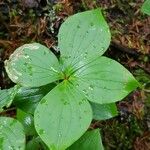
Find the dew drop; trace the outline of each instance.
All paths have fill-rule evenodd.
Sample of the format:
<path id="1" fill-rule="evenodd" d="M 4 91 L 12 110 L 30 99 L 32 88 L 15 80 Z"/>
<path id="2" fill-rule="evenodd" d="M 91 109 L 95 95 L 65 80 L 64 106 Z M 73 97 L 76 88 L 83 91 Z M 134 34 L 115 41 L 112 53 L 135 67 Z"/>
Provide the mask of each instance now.
<path id="1" fill-rule="evenodd" d="M 94 26 L 94 23 L 92 22 L 89 24 L 92 26 Z"/>
<path id="2" fill-rule="evenodd" d="M 77 28 L 80 28 L 80 25 L 77 25 Z"/>
<path id="3" fill-rule="evenodd" d="M 46 101 L 46 99 L 42 99 L 40 102 L 40 104 L 44 104 Z"/>
<path id="4" fill-rule="evenodd" d="M 122 84 L 126 87 L 127 85 L 126 81 L 125 83 Z"/>
<path id="5" fill-rule="evenodd" d="M 93 48 L 96 48 L 95 44 L 94 46 L 93 44 Z"/>
<path id="6" fill-rule="evenodd" d="M 106 85 L 105 87 L 104 85 L 103 89 L 107 89 Z"/>
<path id="7" fill-rule="evenodd" d="M 39 127 L 41 125 L 37 124 L 36 123 L 36 127 Z"/>
<path id="8" fill-rule="evenodd" d="M 31 65 L 29 65 L 27 66 L 29 74 L 31 77 L 33 74 L 33 69 Z"/>
<path id="9" fill-rule="evenodd" d="M 8 146 L 8 150 L 13 150 L 13 147 L 12 146 Z"/>
<path id="10" fill-rule="evenodd" d="M 87 97 L 88 95 L 88 93 L 86 89 L 84 89 L 83 92 Z"/>
<path id="11" fill-rule="evenodd" d="M 71 55 L 69 55 L 68 58 L 71 58 Z"/>
<path id="12" fill-rule="evenodd" d="M 22 57 L 24 57 L 26 59 L 30 58 L 29 57 L 29 55 L 25 53 Z"/>
<path id="13" fill-rule="evenodd" d="M 77 104 L 81 105 L 83 103 L 81 101 Z"/>
<path id="14" fill-rule="evenodd" d="M 46 132 L 42 129 L 40 129 L 39 132 L 40 135 L 44 134 Z"/>
<path id="15" fill-rule="evenodd" d="M 83 93 L 87 93 L 86 89 L 83 89 Z"/>
<path id="16" fill-rule="evenodd" d="M 27 125 L 30 125 L 31 123 L 32 122 L 30 117 L 29 116 L 25 118 L 25 121 Z"/>
<path id="17" fill-rule="evenodd" d="M 18 121 L 14 120 L 10 123 L 10 126 L 12 126 Z"/>
<path id="18" fill-rule="evenodd" d="M 51 70 L 57 73 L 58 73 L 58 71 L 52 67 L 50 67 Z"/>
<path id="19" fill-rule="evenodd" d="M 105 47 L 100 48 L 102 49 L 103 52 L 105 49 Z"/>
<path id="20" fill-rule="evenodd" d="M 108 65 L 110 65 L 112 61 L 110 59 L 108 62 Z"/>
<path id="21" fill-rule="evenodd" d="M 84 113 L 88 113 L 87 109 L 86 111 L 85 109 Z"/>
<path id="22" fill-rule="evenodd" d="M 70 42 L 69 47 L 73 48 L 73 44 L 71 43 Z"/>
<path id="23" fill-rule="evenodd" d="M 70 102 L 64 101 L 64 105 L 68 105 L 69 103 Z"/>
<path id="24" fill-rule="evenodd" d="M 62 99 L 60 100 L 63 102 L 66 100 Z"/>
<path id="25" fill-rule="evenodd" d="M 62 101 L 64 105 L 68 105 L 70 103 L 68 102 L 64 99 L 61 99 L 61 101 Z"/>
<path id="26" fill-rule="evenodd" d="M 6 125 L 7 123 L 5 119 L 3 122 L 3 125 Z"/>
<path id="27" fill-rule="evenodd" d="M 89 88 L 89 90 L 93 90 L 94 89 L 93 85 L 90 85 Z"/>
<path id="28" fill-rule="evenodd" d="M 85 97 L 84 99 L 83 97 L 82 102 L 86 101 Z"/>
<path id="29" fill-rule="evenodd" d="M 29 64 L 26 62 L 22 65 L 27 66 Z"/>
<path id="30" fill-rule="evenodd" d="M 37 114 L 39 114 L 39 111 L 36 111 Z M 40 101 L 40 103 L 41 103 L 41 102 Z"/>
<path id="31" fill-rule="evenodd" d="M 87 50 L 84 54 L 84 59 L 86 59 L 88 54 Z"/>
<path id="32" fill-rule="evenodd" d="M 79 84 L 76 84 L 77 89 L 79 86 Z"/>

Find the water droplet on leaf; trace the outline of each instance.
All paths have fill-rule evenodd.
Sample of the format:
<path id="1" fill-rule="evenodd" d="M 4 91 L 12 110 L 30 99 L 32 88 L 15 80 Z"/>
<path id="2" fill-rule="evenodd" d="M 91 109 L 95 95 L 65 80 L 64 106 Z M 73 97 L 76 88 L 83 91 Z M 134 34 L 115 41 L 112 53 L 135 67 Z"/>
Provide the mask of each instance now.
<path id="1" fill-rule="evenodd" d="M 79 86 L 79 84 L 76 84 L 77 89 Z"/>
<path id="2" fill-rule="evenodd" d="M 88 95 L 88 93 L 86 89 L 84 89 L 83 92 L 87 97 Z"/>
<path id="3" fill-rule="evenodd" d="M 89 24 L 92 26 L 94 26 L 94 23 L 92 22 Z"/>
<path id="4" fill-rule="evenodd" d="M 40 129 L 39 132 L 40 136 L 41 135 L 45 133 L 43 129 Z"/>
<path id="5" fill-rule="evenodd" d="M 44 55 L 46 55 L 46 51 L 44 51 Z"/>
<path id="6" fill-rule="evenodd" d="M 46 99 L 42 99 L 40 102 L 40 104 L 44 104 L 46 101 Z"/>
<path id="7" fill-rule="evenodd" d="M 94 89 L 93 85 L 90 85 L 89 88 L 89 90 L 93 90 Z"/>
<path id="8" fill-rule="evenodd" d="M 80 28 L 80 25 L 77 25 L 77 28 Z"/>
<path id="9" fill-rule="evenodd" d="M 83 103 L 80 101 L 79 104 L 80 105 Z"/>

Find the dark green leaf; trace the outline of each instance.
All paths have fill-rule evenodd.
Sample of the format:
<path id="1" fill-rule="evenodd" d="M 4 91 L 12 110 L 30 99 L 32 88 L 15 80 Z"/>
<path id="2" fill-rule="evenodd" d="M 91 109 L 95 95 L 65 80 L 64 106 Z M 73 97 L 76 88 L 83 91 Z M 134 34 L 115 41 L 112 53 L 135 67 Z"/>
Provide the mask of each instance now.
<path id="1" fill-rule="evenodd" d="M 26 146 L 26 150 L 49 150 L 47 147 L 40 138 L 41 137 L 38 137 L 34 138 L 30 141 L 28 142 Z"/>
<path id="2" fill-rule="evenodd" d="M 77 141 L 70 147 L 66 150 L 104 150 L 102 143 L 101 137 L 99 131 L 99 129 L 94 129 L 96 130 L 88 131 Z"/>
<path id="3" fill-rule="evenodd" d="M 35 128 L 34 127 L 33 116 L 30 114 L 28 114 L 19 109 L 17 109 L 17 120 L 21 122 L 24 127 L 25 131 L 25 133 L 27 136 L 36 134 Z"/>
<path id="4" fill-rule="evenodd" d="M 116 116 L 117 114 L 118 116 L 118 113 L 117 108 L 115 103 L 106 104 L 102 104 L 92 103 L 91 101 L 91 104 L 93 112 L 93 119 L 98 120 L 104 120 L 109 119 Z"/>
<path id="5" fill-rule="evenodd" d="M 73 86 L 69 83 L 70 82 L 66 80 L 60 84 L 56 87 L 43 98 L 37 107 L 35 111 L 34 119 L 35 123 L 35 127 L 38 133 L 41 138 L 47 145 L 50 149 L 60 150 L 64 150 L 72 144 L 83 135 L 83 134 L 88 128 L 92 119 L 92 113 L 91 108 L 89 102 L 85 98 L 82 93 L 78 92 L 78 90 Z"/>
<path id="6" fill-rule="evenodd" d="M 57 84 L 54 83 L 53 83 L 40 87 L 31 88 L 21 87 L 16 95 L 14 99 L 14 103 L 17 107 L 18 108 L 19 108 L 25 112 L 32 114 L 34 114 L 34 112 L 38 104 L 43 97 Z"/>

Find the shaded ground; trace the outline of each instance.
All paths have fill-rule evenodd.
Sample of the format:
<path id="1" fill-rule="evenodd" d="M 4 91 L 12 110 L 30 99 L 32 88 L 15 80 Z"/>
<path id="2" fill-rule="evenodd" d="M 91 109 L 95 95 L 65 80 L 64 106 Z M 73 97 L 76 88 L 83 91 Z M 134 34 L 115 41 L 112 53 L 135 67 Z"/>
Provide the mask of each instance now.
<path id="1" fill-rule="evenodd" d="M 8 78 L 4 70 L 4 62 L 16 48 L 26 43 L 36 41 L 41 43 L 52 49 L 53 52 L 58 53 L 57 48 L 57 35 L 59 27 L 65 18 L 75 13 L 94 8 L 101 7 L 106 18 L 111 28 L 112 38 L 111 46 L 105 55 L 118 61 L 131 71 L 137 79 L 143 84 L 143 90 L 137 90 L 132 93 L 123 101 L 118 103 L 119 116 L 113 119 L 106 121 L 94 122 L 92 126 L 94 128 L 102 128 L 103 142 L 105 146 L 106 150 L 126 150 L 130 149 L 141 150 L 150 150 L 150 17 L 144 15 L 140 12 L 140 8 L 144 0 L 129 0 L 128 2 L 124 0 L 92 0 L 75 0 L 77 1 L 69 0 L 42 0 L 44 1 L 36 0 L 23 0 L 19 2 L 16 0 L 0 0 L 0 86 L 3 88 L 10 88 L 13 84 Z"/>

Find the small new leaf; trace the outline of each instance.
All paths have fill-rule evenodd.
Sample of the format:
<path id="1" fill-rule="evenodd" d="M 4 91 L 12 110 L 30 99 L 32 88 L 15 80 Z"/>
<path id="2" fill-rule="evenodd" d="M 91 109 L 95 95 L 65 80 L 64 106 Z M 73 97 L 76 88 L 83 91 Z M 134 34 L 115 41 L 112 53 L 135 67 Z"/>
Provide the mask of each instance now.
<path id="1" fill-rule="evenodd" d="M 93 119 L 96 120 L 104 120 L 109 119 L 118 115 L 118 113 L 117 108 L 115 103 L 106 104 L 102 104 L 92 103 L 92 102 L 90 103 L 93 111 Z"/>

